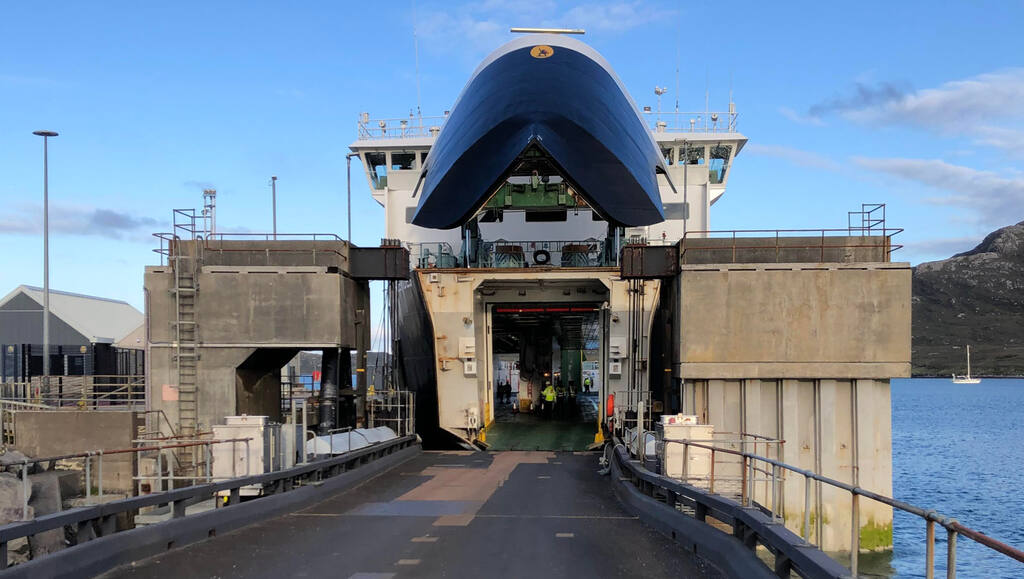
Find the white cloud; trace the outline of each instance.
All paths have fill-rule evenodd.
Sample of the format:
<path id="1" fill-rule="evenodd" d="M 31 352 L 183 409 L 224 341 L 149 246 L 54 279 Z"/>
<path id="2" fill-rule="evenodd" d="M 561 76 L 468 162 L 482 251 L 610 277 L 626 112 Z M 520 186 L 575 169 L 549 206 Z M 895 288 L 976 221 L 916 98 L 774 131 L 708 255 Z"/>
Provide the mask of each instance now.
<path id="1" fill-rule="evenodd" d="M 947 82 L 937 87 L 915 91 L 908 91 L 888 82 L 872 87 L 858 83 L 851 95 L 831 99 L 810 107 L 808 115 L 814 117 L 835 113 L 855 122 L 876 125 L 890 124 L 916 127 L 949 137 L 967 137 L 972 143 L 998 148 L 1024 158 L 1024 67 L 983 74 L 971 78 Z"/>
<path id="2" fill-rule="evenodd" d="M 1018 222 L 1024 215 L 1024 176 L 1005 177 L 990 171 L 983 171 L 938 160 L 894 158 L 871 158 L 855 157 L 854 162 L 864 168 L 921 184 L 942 191 L 945 195 L 924 199 L 929 203 L 960 208 L 974 215 L 978 225 L 993 227 L 1005 225 L 1009 221 Z"/>
<path id="3" fill-rule="evenodd" d="M 781 115 L 790 120 L 796 123 L 817 126 L 824 126 L 825 124 L 824 120 L 820 117 L 807 114 L 802 114 L 788 107 L 779 107 L 778 111 Z"/>
<path id="4" fill-rule="evenodd" d="M 841 165 L 835 161 L 819 154 L 783 145 L 769 145 L 754 143 L 749 143 L 743 149 L 744 153 L 759 156 L 779 158 L 800 166 L 836 171 L 841 170 Z"/>
<path id="5" fill-rule="evenodd" d="M 151 239 L 150 233 L 159 228 L 166 228 L 166 224 L 156 219 L 108 209 L 57 204 L 51 204 L 49 211 L 49 228 L 51 233 L 102 237 L 140 241 Z M 10 208 L 10 213 L 0 219 L 0 234 L 11 234 L 34 235 L 41 234 L 43 229 L 42 206 L 34 204 L 18 204 Z"/>

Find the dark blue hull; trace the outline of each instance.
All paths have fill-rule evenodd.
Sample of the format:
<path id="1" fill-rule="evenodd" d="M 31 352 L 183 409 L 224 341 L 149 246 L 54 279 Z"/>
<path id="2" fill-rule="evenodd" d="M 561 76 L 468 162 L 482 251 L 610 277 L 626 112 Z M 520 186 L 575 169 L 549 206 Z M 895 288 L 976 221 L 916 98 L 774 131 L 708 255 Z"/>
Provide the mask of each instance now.
<path id="1" fill-rule="evenodd" d="M 568 37 L 539 35 L 516 39 L 491 55 L 468 82 L 431 151 L 424 169 L 422 196 L 412 223 L 418 226 L 443 229 L 456 227 L 468 220 L 507 177 L 520 153 L 536 144 L 551 156 L 563 176 L 603 218 L 620 226 L 650 225 L 664 220 L 655 172 L 664 168 L 660 152 L 633 103 L 603 59 L 589 47 Z"/>

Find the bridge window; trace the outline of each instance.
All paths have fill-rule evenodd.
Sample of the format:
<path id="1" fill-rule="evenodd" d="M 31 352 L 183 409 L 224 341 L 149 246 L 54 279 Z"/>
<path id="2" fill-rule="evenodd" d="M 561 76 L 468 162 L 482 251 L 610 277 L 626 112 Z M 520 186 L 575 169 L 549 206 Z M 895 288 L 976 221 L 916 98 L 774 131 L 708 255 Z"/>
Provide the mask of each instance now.
<path id="1" fill-rule="evenodd" d="M 664 161 L 666 165 L 673 165 L 673 148 L 662 148 L 661 151 Z"/>
<path id="2" fill-rule="evenodd" d="M 415 153 L 397 152 L 391 154 L 391 170 L 410 170 L 414 168 L 415 159 L 416 157 Z"/>
<path id="3" fill-rule="evenodd" d="M 687 144 L 679 149 L 680 159 L 686 159 L 686 164 L 691 165 L 705 165 L 705 149 L 704 145 L 699 145 Z"/>
<path id="4" fill-rule="evenodd" d="M 715 145 L 710 148 L 710 155 L 709 174 L 711 183 L 721 183 L 725 180 L 732 149 L 732 145 Z"/>
<path id="5" fill-rule="evenodd" d="M 384 189 L 387 185 L 387 176 L 386 178 L 387 166 L 386 153 L 382 152 L 367 152 L 365 156 L 368 173 L 375 189 Z"/>

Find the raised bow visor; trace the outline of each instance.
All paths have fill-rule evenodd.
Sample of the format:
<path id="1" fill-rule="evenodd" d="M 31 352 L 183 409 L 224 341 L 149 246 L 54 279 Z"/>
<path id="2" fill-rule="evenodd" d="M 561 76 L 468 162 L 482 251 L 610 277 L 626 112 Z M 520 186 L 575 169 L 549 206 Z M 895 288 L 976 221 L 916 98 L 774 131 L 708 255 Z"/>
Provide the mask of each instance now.
<path id="1" fill-rule="evenodd" d="M 430 152 L 423 169 L 421 198 L 412 222 L 418 226 L 440 229 L 457 227 L 469 220 L 510 174 L 518 157 L 534 144 L 549 155 L 563 177 L 606 221 L 625 226 L 650 225 L 664 220 L 656 173 L 666 170 L 658 147 L 616 74 L 596 51 L 575 39 L 559 35 L 541 34 L 520 37 L 495 51 L 478 68 L 465 87 Z"/>

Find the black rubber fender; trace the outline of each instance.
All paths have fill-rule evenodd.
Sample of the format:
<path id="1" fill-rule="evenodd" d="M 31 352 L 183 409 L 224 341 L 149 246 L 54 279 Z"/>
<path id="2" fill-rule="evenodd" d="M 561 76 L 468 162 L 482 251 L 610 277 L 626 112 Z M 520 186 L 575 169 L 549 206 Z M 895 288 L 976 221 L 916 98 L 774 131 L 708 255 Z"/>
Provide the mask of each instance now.
<path id="1" fill-rule="evenodd" d="M 542 249 L 537 250 L 532 253 L 533 262 L 537 265 L 545 265 L 550 264 L 551 256 L 549 251 Z"/>

